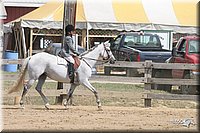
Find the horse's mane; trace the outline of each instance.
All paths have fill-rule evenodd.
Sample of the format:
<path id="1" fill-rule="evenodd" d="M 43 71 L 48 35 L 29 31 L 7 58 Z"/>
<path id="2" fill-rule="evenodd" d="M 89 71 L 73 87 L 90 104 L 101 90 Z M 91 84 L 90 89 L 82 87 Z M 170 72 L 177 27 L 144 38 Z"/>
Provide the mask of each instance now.
<path id="1" fill-rule="evenodd" d="M 94 50 L 97 46 L 98 48 L 98 45 L 96 45 L 94 46 L 88 50 L 80 54 L 80 56 L 83 56 Z"/>

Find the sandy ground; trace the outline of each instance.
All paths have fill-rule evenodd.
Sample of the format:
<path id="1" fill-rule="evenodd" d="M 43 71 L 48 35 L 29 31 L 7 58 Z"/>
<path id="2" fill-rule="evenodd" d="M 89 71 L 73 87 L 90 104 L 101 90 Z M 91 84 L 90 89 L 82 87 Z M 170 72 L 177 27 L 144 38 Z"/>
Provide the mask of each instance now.
<path id="1" fill-rule="evenodd" d="M 29 105 L 24 109 L 20 109 L 19 106 L 8 105 L 4 105 L 2 111 L 3 109 L 3 125 L 4 131 L 15 131 L 19 130 L 24 131 L 30 130 L 39 131 L 48 130 L 53 131 L 62 130 L 68 130 L 72 131 L 75 130 L 84 131 L 82 130 L 93 131 L 99 130 L 103 131 L 124 130 L 139 131 L 137 130 L 144 131 L 154 130 L 157 131 L 171 131 L 175 130 L 193 131 L 198 131 L 198 127 L 197 123 L 198 113 L 196 109 L 184 109 L 153 107 L 149 108 L 135 107 L 126 107 L 104 106 L 102 111 L 98 111 L 96 106 L 70 106 L 66 109 L 60 105 L 50 105 L 51 110 L 47 110 L 41 105 L 35 105 L 33 106 Z M 182 125 L 177 122 L 184 118 L 190 118 L 194 123 L 194 125 L 192 124 L 188 127 Z"/>
<path id="2" fill-rule="evenodd" d="M 104 87 L 98 86 L 98 91 L 100 95 L 102 102 L 103 107 L 103 111 L 98 111 L 95 101 L 94 95 L 88 90 L 84 88 L 77 88 L 74 94 L 74 100 L 75 106 L 69 106 L 68 110 L 61 105 L 50 105 L 50 110 L 45 109 L 43 105 L 39 104 L 36 104 L 36 98 L 38 103 L 41 103 L 41 97 L 30 98 L 30 96 L 38 96 L 38 93 L 33 89 L 27 94 L 27 98 L 25 102 L 25 109 L 19 108 L 19 105 L 13 105 L 13 96 L 18 96 L 22 93 L 15 93 L 8 96 L 5 92 L 4 96 L 2 109 L 3 117 L 3 127 L 4 131 L 74 131 L 133 131 L 157 131 L 161 132 L 166 131 L 199 131 L 198 110 L 194 106 L 190 106 L 195 102 L 179 101 L 168 101 L 156 100 L 152 101 L 152 108 L 144 108 L 144 102 L 140 97 L 142 92 L 138 90 L 139 86 L 135 85 L 136 89 L 133 89 L 126 90 L 122 88 L 118 90 L 113 91 L 113 90 L 104 89 Z M 188 127 L 181 124 L 181 120 L 185 119 L 190 119 L 193 123 Z M 49 95 L 55 93 L 55 89 L 44 89 L 44 93 Z"/>

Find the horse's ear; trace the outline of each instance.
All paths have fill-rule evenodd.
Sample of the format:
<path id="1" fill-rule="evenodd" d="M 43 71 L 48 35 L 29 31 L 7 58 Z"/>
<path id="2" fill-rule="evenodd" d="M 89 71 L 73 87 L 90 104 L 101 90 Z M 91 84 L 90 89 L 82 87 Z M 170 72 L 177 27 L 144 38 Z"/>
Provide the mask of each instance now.
<path id="1" fill-rule="evenodd" d="M 107 47 L 110 47 L 110 45 L 109 41 L 107 41 L 103 44 Z"/>

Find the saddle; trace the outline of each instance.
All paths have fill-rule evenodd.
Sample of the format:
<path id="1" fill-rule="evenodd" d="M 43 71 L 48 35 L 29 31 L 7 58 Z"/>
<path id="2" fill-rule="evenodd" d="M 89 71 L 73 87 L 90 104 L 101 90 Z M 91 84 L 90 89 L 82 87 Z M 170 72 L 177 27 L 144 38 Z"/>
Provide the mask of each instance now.
<path id="1" fill-rule="evenodd" d="M 74 69 L 76 70 L 80 65 L 80 60 L 78 56 L 73 56 L 75 55 L 72 56 L 75 62 L 74 65 Z"/>

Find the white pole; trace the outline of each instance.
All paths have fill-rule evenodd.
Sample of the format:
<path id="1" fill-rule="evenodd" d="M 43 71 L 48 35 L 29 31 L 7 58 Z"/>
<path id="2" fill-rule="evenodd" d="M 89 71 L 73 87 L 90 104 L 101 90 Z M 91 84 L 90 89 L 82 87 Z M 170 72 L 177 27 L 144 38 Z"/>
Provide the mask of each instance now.
<path id="1" fill-rule="evenodd" d="M 89 48 L 89 31 L 88 26 L 89 28 L 89 23 L 87 21 L 86 32 L 86 50 L 90 49 Z"/>
<path id="2" fill-rule="evenodd" d="M 27 56 L 26 45 L 25 36 L 25 32 L 23 26 L 22 28 L 22 38 L 23 42 L 22 40 L 23 44 L 22 42 L 23 46 L 24 58 L 28 57 Z"/>

